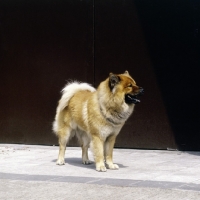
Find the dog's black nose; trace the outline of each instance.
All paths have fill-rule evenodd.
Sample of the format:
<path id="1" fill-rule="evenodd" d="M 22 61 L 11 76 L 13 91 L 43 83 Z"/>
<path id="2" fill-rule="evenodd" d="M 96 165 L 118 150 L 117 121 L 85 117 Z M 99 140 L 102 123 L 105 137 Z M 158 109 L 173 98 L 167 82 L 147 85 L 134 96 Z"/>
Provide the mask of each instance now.
<path id="1" fill-rule="evenodd" d="M 144 89 L 141 87 L 139 87 L 139 93 L 140 95 L 144 94 Z"/>

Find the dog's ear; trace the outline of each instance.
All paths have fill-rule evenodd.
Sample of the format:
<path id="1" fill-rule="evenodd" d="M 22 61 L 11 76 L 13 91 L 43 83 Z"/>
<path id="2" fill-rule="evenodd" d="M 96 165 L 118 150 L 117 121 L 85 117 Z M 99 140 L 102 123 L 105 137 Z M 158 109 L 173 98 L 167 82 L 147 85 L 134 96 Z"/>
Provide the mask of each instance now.
<path id="1" fill-rule="evenodd" d="M 109 85 L 111 89 L 112 90 L 115 86 L 115 85 L 119 83 L 120 79 L 119 76 L 116 75 L 112 73 L 110 73 L 109 76 Z"/>
<path id="2" fill-rule="evenodd" d="M 123 73 L 129 75 L 129 72 L 127 70 Z"/>

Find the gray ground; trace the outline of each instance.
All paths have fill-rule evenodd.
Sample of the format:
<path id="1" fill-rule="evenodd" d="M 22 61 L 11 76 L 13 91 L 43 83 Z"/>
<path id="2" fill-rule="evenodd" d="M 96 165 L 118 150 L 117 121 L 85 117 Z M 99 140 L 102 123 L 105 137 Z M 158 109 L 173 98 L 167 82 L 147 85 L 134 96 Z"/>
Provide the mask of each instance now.
<path id="1" fill-rule="evenodd" d="M 13 199 L 17 200 L 26 199 L 89 199 L 120 199 L 149 200 L 153 199 L 160 200 L 200 200 L 200 152 L 190 152 L 168 151 L 149 150 L 117 149 L 114 150 L 114 160 L 119 166 L 120 170 L 107 170 L 107 172 L 96 172 L 94 163 L 90 165 L 81 165 L 81 148 L 67 148 L 65 159 L 66 163 L 64 166 L 56 166 L 56 160 L 58 152 L 58 147 L 52 146 L 39 146 L 7 144 L 0 144 L 0 199 Z M 89 155 L 92 161 L 93 159 L 91 152 Z"/>

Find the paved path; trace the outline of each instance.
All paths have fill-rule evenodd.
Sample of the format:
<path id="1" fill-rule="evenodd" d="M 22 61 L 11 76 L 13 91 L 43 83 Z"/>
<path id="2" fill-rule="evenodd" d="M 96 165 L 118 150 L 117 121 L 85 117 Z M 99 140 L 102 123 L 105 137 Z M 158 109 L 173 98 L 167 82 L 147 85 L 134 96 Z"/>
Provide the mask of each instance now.
<path id="1" fill-rule="evenodd" d="M 114 150 L 114 160 L 119 166 L 120 170 L 107 170 L 107 172 L 96 172 L 94 163 L 90 165 L 81 165 L 81 148 L 67 148 L 65 158 L 66 164 L 63 166 L 58 166 L 55 164 L 58 152 L 58 147 L 52 146 L 25 145 L 5 144 L 0 144 L 0 200 L 14 199 L 16 200 L 27 199 L 52 199 L 56 200 L 69 199 L 106 199 L 149 200 L 153 199 L 158 200 L 200 200 L 200 152 L 190 152 L 168 151 L 149 150 L 117 149 Z M 91 160 L 93 160 L 91 152 L 89 154 Z"/>

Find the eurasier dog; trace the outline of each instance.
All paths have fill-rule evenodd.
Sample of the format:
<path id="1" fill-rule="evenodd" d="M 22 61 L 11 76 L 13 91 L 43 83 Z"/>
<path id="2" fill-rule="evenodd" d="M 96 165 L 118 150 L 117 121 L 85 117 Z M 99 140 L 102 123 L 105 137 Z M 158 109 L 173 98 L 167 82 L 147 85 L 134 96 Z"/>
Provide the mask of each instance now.
<path id="1" fill-rule="evenodd" d="M 97 90 L 88 84 L 84 83 L 73 82 L 66 85 L 62 91 L 62 96 L 59 102 L 56 113 L 55 120 L 53 124 L 53 130 L 58 137 L 59 143 L 59 153 L 57 163 L 59 165 L 65 165 L 65 160 L 64 160 L 66 145 L 71 136 L 76 135 L 82 148 L 82 164 L 90 164 L 91 162 L 88 158 L 88 149 L 90 144 L 93 153 L 97 171 L 106 171 L 107 168 L 112 169 L 119 169 L 118 165 L 113 163 L 113 159 L 112 157 L 115 140 L 125 122 L 133 112 L 135 104 L 140 102 L 138 98 L 139 95 L 143 94 L 144 90 L 136 85 L 136 83 L 133 78 L 129 74 L 127 70 L 125 73 L 116 75 L 117 74 L 110 73 L 108 78 L 105 81 L 101 82 Z"/>

